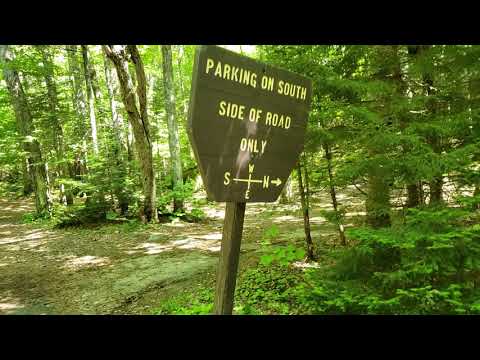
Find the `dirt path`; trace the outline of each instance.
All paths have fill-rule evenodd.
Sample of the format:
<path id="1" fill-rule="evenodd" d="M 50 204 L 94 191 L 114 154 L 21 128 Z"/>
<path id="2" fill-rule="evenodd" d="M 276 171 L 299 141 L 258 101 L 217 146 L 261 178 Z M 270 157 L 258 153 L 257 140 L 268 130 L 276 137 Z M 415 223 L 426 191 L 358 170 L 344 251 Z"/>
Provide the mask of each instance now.
<path id="1" fill-rule="evenodd" d="M 185 288 L 207 279 L 214 280 L 223 223 L 223 204 L 210 205 L 203 208 L 209 219 L 204 223 L 195 224 L 180 222 L 152 225 L 129 223 L 87 229 L 75 228 L 63 230 L 51 230 L 33 225 L 21 224 L 22 215 L 33 210 L 33 202 L 26 200 L 14 200 L 0 199 L 0 314 L 107 314 L 124 313 L 147 314 L 158 305 L 162 298 L 180 288 Z M 263 232 L 274 223 L 279 227 L 281 236 L 286 241 L 303 243 L 303 225 L 299 210 L 294 206 L 283 206 L 272 204 L 249 204 L 246 211 L 240 268 L 245 267 L 255 258 Z M 332 231 L 323 218 L 315 214 L 315 208 L 311 220 L 313 237 L 318 241 L 324 241 Z"/>
<path id="2" fill-rule="evenodd" d="M 112 313 L 124 303 L 150 288 L 163 288 L 187 280 L 195 274 L 214 268 L 217 260 L 215 253 L 219 237 L 215 221 L 208 224 L 197 224 L 177 223 L 149 226 L 137 225 L 134 229 L 121 225 L 110 225 L 94 229 L 48 230 L 21 223 L 22 214 L 32 211 L 32 203 L 28 201 L 1 199 L 0 207 L 0 313 L 7 314 L 103 314 Z"/>

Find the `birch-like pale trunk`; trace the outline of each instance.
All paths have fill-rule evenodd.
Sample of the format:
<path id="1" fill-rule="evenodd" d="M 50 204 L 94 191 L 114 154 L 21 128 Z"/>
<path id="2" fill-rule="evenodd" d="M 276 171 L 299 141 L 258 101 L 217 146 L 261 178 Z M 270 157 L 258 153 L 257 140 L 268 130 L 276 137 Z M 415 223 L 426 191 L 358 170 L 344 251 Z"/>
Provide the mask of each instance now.
<path id="1" fill-rule="evenodd" d="M 88 45 L 81 45 L 83 62 L 83 67 L 84 73 L 87 92 L 88 105 L 89 111 L 91 135 L 94 155 L 98 155 L 98 144 L 97 127 L 95 111 L 95 97 L 92 82 L 89 60 L 88 49 Z"/>
<path id="2" fill-rule="evenodd" d="M 182 166 L 180 150 L 178 126 L 176 119 L 176 113 L 175 92 L 173 76 L 172 57 L 171 45 L 161 45 L 162 53 L 163 77 L 165 103 L 167 118 L 169 145 L 172 173 L 173 173 L 173 191 L 182 189 L 183 183 Z M 183 199 L 175 195 L 174 196 L 174 212 L 181 211 L 183 210 Z"/>
<path id="3" fill-rule="evenodd" d="M 182 100 L 183 118 L 186 120 L 188 116 L 188 101 L 189 97 L 185 90 L 184 81 L 183 70 L 182 70 L 184 54 L 184 49 L 183 45 L 179 45 L 178 48 L 178 59 L 177 64 L 180 89 Z"/>

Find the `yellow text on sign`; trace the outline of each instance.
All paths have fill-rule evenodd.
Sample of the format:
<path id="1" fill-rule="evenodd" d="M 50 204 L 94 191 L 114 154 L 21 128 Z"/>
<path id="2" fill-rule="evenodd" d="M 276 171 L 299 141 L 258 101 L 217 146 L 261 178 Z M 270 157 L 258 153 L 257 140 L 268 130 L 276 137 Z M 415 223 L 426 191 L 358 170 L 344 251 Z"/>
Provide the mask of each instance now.
<path id="1" fill-rule="evenodd" d="M 248 120 L 252 122 L 257 122 L 262 121 L 263 114 L 266 113 L 262 123 L 268 126 L 289 129 L 292 123 L 292 119 L 290 115 L 275 113 L 269 111 L 265 112 L 261 109 L 257 108 L 250 108 L 247 115 L 246 105 L 238 104 L 222 100 L 218 103 L 218 115 L 235 120 L 245 120 L 248 116 Z"/>

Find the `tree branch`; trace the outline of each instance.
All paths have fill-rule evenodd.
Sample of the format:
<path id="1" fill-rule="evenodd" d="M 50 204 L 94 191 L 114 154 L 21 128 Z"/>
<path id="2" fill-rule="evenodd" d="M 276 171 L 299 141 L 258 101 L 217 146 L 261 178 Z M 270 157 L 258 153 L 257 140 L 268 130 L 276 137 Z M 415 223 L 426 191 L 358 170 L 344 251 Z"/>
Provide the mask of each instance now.
<path id="1" fill-rule="evenodd" d="M 361 193 L 366 196 L 367 196 L 367 193 L 361 189 L 355 184 L 353 184 L 356 189 Z"/>

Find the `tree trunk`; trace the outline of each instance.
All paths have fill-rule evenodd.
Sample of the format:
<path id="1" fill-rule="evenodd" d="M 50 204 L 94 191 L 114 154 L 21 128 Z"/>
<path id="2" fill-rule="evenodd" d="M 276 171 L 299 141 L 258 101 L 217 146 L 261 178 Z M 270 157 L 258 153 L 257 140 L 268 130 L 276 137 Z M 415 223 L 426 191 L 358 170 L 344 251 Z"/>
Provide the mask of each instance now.
<path id="1" fill-rule="evenodd" d="M 22 142 L 23 148 L 27 155 L 28 167 L 32 175 L 35 196 L 36 210 L 39 215 L 45 214 L 49 214 L 51 210 L 51 201 L 48 184 L 47 172 L 45 164 L 42 158 L 40 144 L 34 136 L 34 128 L 32 116 L 29 108 L 26 96 L 22 87 L 18 73 L 11 65 L 13 55 L 7 45 L 0 45 L 0 60 L 3 64 L 3 73 L 12 102 L 16 118 L 18 132 L 23 137 Z"/>
<path id="2" fill-rule="evenodd" d="M 302 209 L 304 221 L 304 226 L 306 246 L 307 261 L 315 260 L 313 242 L 311 236 L 309 217 L 309 208 L 307 204 L 306 196 L 303 184 L 302 175 L 301 165 L 300 160 L 297 167 L 297 172 L 299 185 L 299 189 Z"/>
<path id="3" fill-rule="evenodd" d="M 443 174 L 441 173 L 435 175 L 433 179 L 429 182 L 430 192 L 430 198 L 429 205 L 435 205 L 443 202 Z M 433 86 L 434 83 L 433 74 L 429 72 L 424 72 L 422 78 L 425 89 L 425 95 L 428 97 L 434 95 L 435 92 Z M 428 143 L 431 147 L 435 154 L 441 154 L 442 150 L 442 142 L 440 136 L 437 134 L 432 134 L 426 138 Z M 437 102 L 433 99 L 429 99 L 426 106 L 430 115 L 434 115 L 437 111 Z M 432 45 L 426 45 L 424 46 L 419 46 L 416 54 L 420 54 L 430 49 Z"/>
<path id="4" fill-rule="evenodd" d="M 405 97 L 407 92 L 408 86 L 402 77 L 401 62 L 398 52 L 398 46 L 393 46 L 394 52 L 394 56 L 393 79 L 396 83 L 396 92 L 399 97 Z M 414 180 L 410 180 L 407 184 L 407 198 L 406 207 L 409 208 L 417 207 L 420 203 L 420 192 L 419 188 L 418 181 Z M 402 132 L 407 128 L 408 122 L 405 115 L 400 114 L 399 124 Z M 403 145 L 402 148 L 403 153 L 407 156 L 410 150 L 411 150 L 409 146 Z M 414 175 L 415 169 L 407 169 L 407 172 L 412 175 Z M 412 53 L 409 49 L 409 55 L 412 55 Z"/>
<path id="5" fill-rule="evenodd" d="M 338 210 L 338 205 L 337 200 L 336 191 L 333 179 L 332 162 L 332 153 L 329 144 L 325 143 L 324 142 L 323 147 L 325 151 L 325 157 L 327 161 L 327 167 L 329 179 L 329 185 L 332 204 L 336 217 L 338 231 L 339 233 L 340 243 L 343 247 L 347 245 L 344 228 L 343 224 L 341 222 L 340 216 Z"/>
<path id="6" fill-rule="evenodd" d="M 304 160 L 303 159 L 304 175 L 304 180 L 305 195 L 306 205 L 309 210 L 310 206 L 310 183 L 309 179 L 308 162 L 304 152 L 303 156 Z"/>
<path id="7" fill-rule="evenodd" d="M 44 78 L 47 89 L 47 93 L 49 108 L 49 119 L 53 129 L 53 142 L 56 154 L 57 167 L 57 171 L 61 178 L 69 175 L 68 166 L 64 160 L 65 155 L 63 137 L 63 130 L 60 121 L 58 111 L 58 101 L 57 90 L 54 78 L 54 68 L 53 61 L 50 54 L 45 46 L 36 46 L 42 56 L 42 60 L 45 70 Z M 60 181 L 60 203 L 67 205 L 73 204 L 73 196 L 71 190 L 66 188 L 64 184 Z"/>
<path id="8" fill-rule="evenodd" d="M 424 186 L 424 182 L 420 180 L 418 183 L 418 187 L 419 199 L 419 203 L 421 206 L 425 205 L 425 199 Z"/>
<path id="9" fill-rule="evenodd" d="M 77 45 L 67 45 L 67 54 L 68 58 L 69 72 L 72 76 L 73 100 L 73 106 L 78 116 L 78 120 L 75 124 L 75 133 L 79 138 L 81 145 L 77 150 L 75 154 L 75 160 L 72 166 L 73 173 L 71 175 L 78 180 L 87 172 L 87 158 L 86 154 L 87 148 L 87 141 L 86 143 L 87 135 L 87 108 L 85 94 L 83 90 L 80 68 L 78 60 L 78 49 Z"/>
<path id="10" fill-rule="evenodd" d="M 179 45 L 178 48 L 179 53 L 178 56 L 178 60 L 177 64 L 179 81 L 182 100 L 183 118 L 186 120 L 188 116 L 188 101 L 189 97 L 188 94 L 186 94 L 185 90 L 183 73 L 182 68 L 182 64 L 184 56 L 184 50 L 183 45 Z"/>
<path id="11" fill-rule="evenodd" d="M 418 183 L 415 183 L 411 184 L 407 184 L 407 200 L 406 207 L 409 208 L 417 207 L 420 203 L 420 194 L 419 187 Z"/>
<path id="12" fill-rule="evenodd" d="M 173 77 L 172 56 L 171 45 L 162 45 L 163 83 L 164 81 L 165 103 L 167 118 L 170 156 L 173 173 L 173 185 L 174 191 L 179 191 L 182 189 L 183 183 L 182 167 L 180 149 L 178 128 L 176 120 L 176 115 L 175 92 Z M 174 195 L 174 212 L 183 211 L 183 198 Z"/>
<path id="13" fill-rule="evenodd" d="M 127 171 L 124 157 L 123 134 L 123 120 L 121 116 L 118 112 L 117 105 L 115 98 L 118 94 L 118 85 L 115 78 L 112 66 L 104 51 L 104 60 L 105 76 L 109 99 L 112 121 L 111 125 L 113 131 L 114 139 L 111 143 L 112 159 L 115 162 L 112 171 L 115 179 L 112 185 L 114 194 L 117 198 L 119 207 L 122 215 L 127 213 L 129 205 L 129 199 L 126 193 L 126 181 Z"/>
<path id="14" fill-rule="evenodd" d="M 147 111 L 146 96 L 146 83 L 143 65 L 138 50 L 135 45 L 128 46 L 118 45 L 108 45 L 103 47 L 104 51 L 114 64 L 117 72 L 124 105 L 131 123 L 135 139 L 135 144 L 142 172 L 143 191 L 145 196 L 143 211 L 146 221 L 158 221 L 158 215 L 156 207 L 156 198 L 155 175 L 153 163 L 152 148 Z M 137 85 L 134 89 L 132 77 L 129 71 L 128 66 L 129 60 L 134 64 L 137 80 Z"/>
<path id="15" fill-rule="evenodd" d="M 93 149 L 95 155 L 98 155 L 98 145 L 97 128 L 95 112 L 95 105 L 94 92 L 92 83 L 90 67 L 88 53 L 88 49 L 87 45 L 81 45 L 83 62 L 83 66 L 86 86 L 87 92 L 87 96 L 89 107 L 89 112 L 91 133 Z"/>

